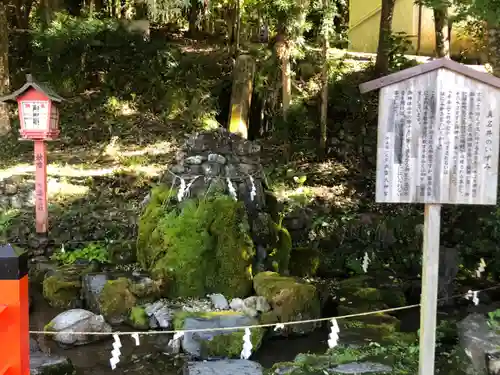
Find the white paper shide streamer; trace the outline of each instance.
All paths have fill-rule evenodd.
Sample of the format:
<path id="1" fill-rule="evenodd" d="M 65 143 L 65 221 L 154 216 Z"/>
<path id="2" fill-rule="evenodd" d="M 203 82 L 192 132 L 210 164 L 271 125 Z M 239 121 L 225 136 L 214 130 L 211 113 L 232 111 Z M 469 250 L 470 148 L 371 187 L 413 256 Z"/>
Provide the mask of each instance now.
<path id="1" fill-rule="evenodd" d="M 251 332 L 249 328 L 246 328 L 245 331 L 243 338 L 243 347 L 240 355 L 241 359 L 247 359 L 251 357 L 253 346 L 251 340 Z"/>
<path id="2" fill-rule="evenodd" d="M 249 177 L 250 183 L 251 185 L 250 198 L 252 202 L 253 202 L 257 194 L 256 189 L 255 183 L 253 178 L 250 174 Z"/>
<path id="3" fill-rule="evenodd" d="M 120 335 L 114 334 L 113 336 L 114 340 L 113 345 L 113 349 L 111 352 L 111 356 L 110 361 L 111 369 L 114 370 L 116 369 L 116 365 L 120 362 L 120 357 L 121 353 L 120 349 L 122 346 L 119 336 Z"/>
<path id="4" fill-rule="evenodd" d="M 234 198 L 232 199 L 237 200 L 237 193 L 233 184 L 229 177 L 227 177 L 226 180 L 228 188 L 230 195 Z"/>
<path id="5" fill-rule="evenodd" d="M 339 335 L 338 335 L 340 331 L 337 321 L 334 317 L 331 321 L 332 326 L 331 329 L 329 336 L 328 342 L 328 346 L 330 349 L 333 348 L 338 345 Z"/>
<path id="6" fill-rule="evenodd" d="M 284 330 L 285 326 L 284 324 L 279 323 L 274 327 L 274 331 L 277 331 Z"/>
<path id="7" fill-rule="evenodd" d="M 180 202 L 181 202 L 185 194 L 186 190 L 186 184 L 185 180 L 181 177 L 179 177 L 180 181 L 180 184 L 177 196 L 177 200 Z"/>
<path id="8" fill-rule="evenodd" d="M 363 259 L 362 268 L 365 273 L 367 273 L 368 267 L 371 261 L 370 256 L 369 258 L 368 252 L 365 252 Z"/>
<path id="9" fill-rule="evenodd" d="M 480 278 L 482 273 L 484 272 L 486 267 L 486 263 L 483 258 L 481 258 L 479 263 L 478 268 L 476 271 L 476 277 L 479 278 Z"/>
<path id="10" fill-rule="evenodd" d="M 139 334 L 137 333 L 133 333 L 132 335 L 131 333 L 131 337 L 135 340 L 135 345 L 138 346 L 140 345 L 140 341 Z"/>
<path id="11" fill-rule="evenodd" d="M 478 295 L 478 293 L 480 292 L 476 291 L 469 290 L 465 296 L 466 299 L 468 300 L 472 300 L 472 301 L 476 306 L 478 305 L 480 301 Z"/>

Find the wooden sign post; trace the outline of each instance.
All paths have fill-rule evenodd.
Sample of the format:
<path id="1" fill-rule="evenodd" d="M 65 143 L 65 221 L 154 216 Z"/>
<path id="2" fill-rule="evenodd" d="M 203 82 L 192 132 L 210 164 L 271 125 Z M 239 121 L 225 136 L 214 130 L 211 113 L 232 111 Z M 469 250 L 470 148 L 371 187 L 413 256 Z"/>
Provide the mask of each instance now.
<path id="1" fill-rule="evenodd" d="M 421 306 L 419 375 L 434 375 L 434 371 L 440 236 L 440 213 L 442 204 L 465 204 L 496 205 L 497 192 L 498 156 L 500 105 L 500 79 L 444 58 L 401 71 L 360 85 L 362 94 L 380 88 L 379 106 L 376 201 L 382 203 L 425 203 Z"/>
<path id="2" fill-rule="evenodd" d="M 59 137 L 59 114 L 58 105 L 63 99 L 48 87 L 37 82 L 32 76 L 28 74 L 27 81 L 22 87 L 11 94 L 0 98 L 0 102 L 14 102 L 18 104 L 19 117 L 20 121 L 20 134 L 23 140 L 34 140 L 35 192 L 36 196 L 35 207 L 35 226 L 37 234 L 46 235 L 48 231 L 47 175 L 47 156 L 46 141 L 54 140 Z"/>

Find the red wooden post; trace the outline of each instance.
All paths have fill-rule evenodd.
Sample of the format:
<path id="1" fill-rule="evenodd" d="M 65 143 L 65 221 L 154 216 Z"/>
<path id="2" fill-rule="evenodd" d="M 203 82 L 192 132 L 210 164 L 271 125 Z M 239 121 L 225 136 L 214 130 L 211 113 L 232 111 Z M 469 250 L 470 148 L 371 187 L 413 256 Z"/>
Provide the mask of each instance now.
<path id="1" fill-rule="evenodd" d="M 18 254 L 14 248 L 9 244 L 5 245 L 0 245 L 0 375 L 30 375 L 29 326 L 29 309 L 28 280 L 28 259 L 26 253 Z"/>
<path id="2" fill-rule="evenodd" d="M 35 140 L 34 143 L 35 167 L 35 188 L 36 200 L 35 204 L 36 206 L 36 233 L 47 233 L 48 229 L 48 218 L 47 195 L 47 152 L 46 143 L 42 140 Z"/>

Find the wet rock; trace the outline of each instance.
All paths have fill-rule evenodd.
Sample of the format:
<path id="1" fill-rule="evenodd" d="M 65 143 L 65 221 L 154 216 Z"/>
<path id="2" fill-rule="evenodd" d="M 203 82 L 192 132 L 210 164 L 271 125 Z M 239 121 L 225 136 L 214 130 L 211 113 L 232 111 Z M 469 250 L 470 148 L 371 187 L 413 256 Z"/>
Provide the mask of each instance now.
<path id="1" fill-rule="evenodd" d="M 29 341 L 30 347 L 30 353 L 34 353 L 41 350 L 36 340 L 32 338 L 30 338 L 30 343 Z"/>
<path id="2" fill-rule="evenodd" d="M 45 326 L 45 330 L 54 332 L 58 332 L 52 336 L 54 340 L 63 346 L 73 346 L 86 344 L 106 338 L 106 335 L 73 334 L 76 332 L 112 332 L 111 326 L 105 322 L 103 315 L 97 315 L 88 310 L 78 309 L 73 309 L 60 313 Z"/>
<path id="3" fill-rule="evenodd" d="M 218 293 L 216 294 L 212 294 L 208 296 L 211 300 L 212 304 L 213 304 L 215 309 L 220 310 L 225 310 L 229 309 L 229 305 L 227 300 L 222 294 Z"/>
<path id="4" fill-rule="evenodd" d="M 252 296 L 247 298 L 243 301 L 242 312 L 249 316 L 253 317 L 257 317 L 261 313 L 266 313 L 270 311 L 271 307 L 267 301 L 265 297 L 259 296 Z"/>
<path id="5" fill-rule="evenodd" d="M 185 367 L 184 371 L 184 375 L 257 375 L 263 375 L 263 369 L 260 364 L 247 360 L 221 360 L 219 361 L 197 362 L 188 362 Z"/>
<path id="6" fill-rule="evenodd" d="M 109 278 L 107 274 L 103 273 L 92 273 L 84 276 L 82 280 L 82 295 L 85 303 L 85 307 L 91 311 L 96 314 L 102 314 L 101 304 L 99 298 L 105 285 Z"/>
<path id="7" fill-rule="evenodd" d="M 166 302 L 160 300 L 154 303 L 150 304 L 146 304 L 144 307 L 146 313 L 149 318 L 149 323 L 151 328 L 154 329 L 159 327 L 163 329 L 167 329 L 171 327 L 173 316 L 173 312 Z"/>
<path id="8" fill-rule="evenodd" d="M 50 355 L 50 356 L 38 351 L 37 351 L 30 354 L 30 375 L 74 375 L 74 368 L 71 362 L 68 358 L 54 355 Z"/>
<path id="9" fill-rule="evenodd" d="M 485 316 L 481 314 L 471 314 L 461 321 L 458 325 L 458 332 L 460 345 L 464 351 L 468 359 L 468 369 L 469 373 L 480 374 L 496 374 L 496 372 L 490 372 L 488 367 L 494 367 L 500 354 L 500 334 L 491 329 Z"/>
<path id="10" fill-rule="evenodd" d="M 355 375 L 372 374 L 382 375 L 383 374 L 390 374 L 392 371 L 392 367 L 378 363 L 370 362 L 363 362 L 359 363 L 355 361 L 354 363 L 342 364 L 334 368 L 330 369 L 332 374 L 351 374 Z"/>
<path id="11" fill-rule="evenodd" d="M 240 356 L 242 350 L 244 330 L 226 330 L 224 331 L 213 331 L 185 332 L 182 341 L 182 347 L 185 352 L 194 357 L 203 359 L 212 358 L 236 358 Z M 196 313 L 177 315 L 176 322 L 176 328 L 188 330 L 197 329 L 197 330 L 208 329 L 237 327 L 255 325 L 259 322 L 241 313 L 219 312 L 211 312 L 209 313 Z M 254 351 L 258 349 L 261 343 L 265 331 L 259 327 L 251 331 L 251 339 Z"/>
<path id="12" fill-rule="evenodd" d="M 230 304 L 230 308 L 234 311 L 240 312 L 243 311 L 243 303 L 244 303 L 243 299 L 239 298 L 235 298 L 231 300 Z"/>

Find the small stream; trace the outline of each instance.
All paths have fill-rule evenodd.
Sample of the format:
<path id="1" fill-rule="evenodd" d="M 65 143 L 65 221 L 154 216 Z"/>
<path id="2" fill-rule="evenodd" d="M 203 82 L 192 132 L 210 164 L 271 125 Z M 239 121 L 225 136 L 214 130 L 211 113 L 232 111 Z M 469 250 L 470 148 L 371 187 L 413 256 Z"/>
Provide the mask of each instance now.
<path id="1" fill-rule="evenodd" d="M 157 346 L 158 342 L 167 338 L 161 335 L 140 335 L 141 345 L 137 347 L 133 339 L 122 336 L 121 361 L 113 371 L 109 363 L 112 347 L 112 338 L 107 338 L 98 342 L 66 349 L 60 347 L 48 337 L 44 339 L 36 338 L 43 348 L 48 348 L 52 354 L 68 357 L 76 368 L 78 375 L 112 375 L 120 374 L 143 375 L 175 375 L 180 374 L 179 367 L 182 363 L 181 357 L 168 356 L 161 353 Z M 320 329 L 307 336 L 294 338 L 274 338 L 266 339 L 261 347 L 251 359 L 259 363 L 266 368 L 270 368 L 274 363 L 293 360 L 297 354 L 310 352 L 320 354 L 325 352 L 327 348 L 328 333 L 326 329 Z M 30 316 L 30 330 L 42 330 L 48 322 L 63 310 L 56 309 L 49 306 L 39 291 L 33 290 L 33 297 L 34 308 Z M 126 326 L 116 328 L 129 331 L 134 329 Z"/>

